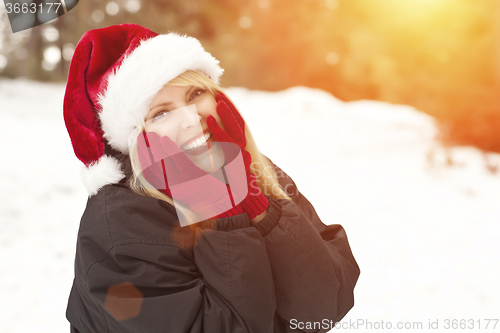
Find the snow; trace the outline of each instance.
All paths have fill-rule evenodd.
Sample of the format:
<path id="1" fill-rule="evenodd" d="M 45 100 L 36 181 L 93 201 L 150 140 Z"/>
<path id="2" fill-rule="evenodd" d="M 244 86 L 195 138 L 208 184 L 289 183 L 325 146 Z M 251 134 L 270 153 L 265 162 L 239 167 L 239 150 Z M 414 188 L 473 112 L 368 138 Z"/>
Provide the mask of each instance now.
<path id="1" fill-rule="evenodd" d="M 472 147 L 445 148 L 436 142 L 436 126 L 432 118 L 410 107 L 372 101 L 342 102 L 324 91 L 301 87 L 294 87 L 280 92 L 251 91 L 243 88 L 227 88 L 227 93 L 243 114 L 261 150 L 293 178 L 301 191 L 313 204 L 325 224 L 342 224 L 348 235 L 351 247 L 361 269 L 361 275 L 355 290 L 356 304 L 343 321 L 367 320 L 375 323 L 422 322 L 425 332 L 429 321 L 438 320 L 442 332 L 445 319 L 473 319 L 500 318 L 500 269 L 498 236 L 500 232 L 500 173 L 493 172 L 500 163 L 500 154 L 484 154 Z M 80 178 L 81 163 L 74 156 L 62 115 L 63 85 L 45 84 L 21 80 L 0 80 L 0 120 L 2 124 L 0 154 L 4 156 L 0 174 L 3 192 L 0 199 L 0 265 L 2 269 L 0 291 L 4 301 L 1 306 L 0 332 L 69 332 L 69 324 L 65 317 L 66 304 L 73 278 L 73 264 L 79 220 L 86 204 L 87 195 Z M 346 331 L 371 331 L 362 326 L 355 328 Z"/>

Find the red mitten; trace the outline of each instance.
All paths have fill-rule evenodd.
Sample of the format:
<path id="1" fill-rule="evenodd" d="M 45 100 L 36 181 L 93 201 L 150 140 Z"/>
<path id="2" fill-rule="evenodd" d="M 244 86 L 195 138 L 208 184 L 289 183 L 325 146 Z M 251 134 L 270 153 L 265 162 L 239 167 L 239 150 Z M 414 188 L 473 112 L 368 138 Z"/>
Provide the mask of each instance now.
<path id="1" fill-rule="evenodd" d="M 197 167 L 169 137 L 165 136 L 160 138 L 158 134 L 153 132 L 143 133 L 137 137 L 139 158 L 144 177 L 152 186 L 163 192 L 176 201 L 180 203 L 200 216 L 200 221 L 205 219 L 229 216 L 243 213 L 243 208 L 233 207 L 228 191 L 228 185 Z M 199 221 L 191 221 L 194 223 Z"/>
<path id="2" fill-rule="evenodd" d="M 234 106 L 224 94 L 220 92 L 216 95 L 217 107 L 217 112 L 221 120 L 225 130 L 221 128 L 213 116 L 207 117 L 207 124 L 215 139 L 219 142 L 228 142 L 233 143 L 239 146 L 241 150 L 247 177 L 246 181 L 248 188 L 248 194 L 239 204 L 248 215 L 251 220 L 266 210 L 269 205 L 269 201 L 261 191 L 256 182 L 256 176 L 250 170 L 251 160 L 251 156 L 249 152 L 245 150 L 246 144 L 246 139 L 244 134 L 245 126 L 244 120 Z M 224 150 L 227 159 L 228 152 Z"/>

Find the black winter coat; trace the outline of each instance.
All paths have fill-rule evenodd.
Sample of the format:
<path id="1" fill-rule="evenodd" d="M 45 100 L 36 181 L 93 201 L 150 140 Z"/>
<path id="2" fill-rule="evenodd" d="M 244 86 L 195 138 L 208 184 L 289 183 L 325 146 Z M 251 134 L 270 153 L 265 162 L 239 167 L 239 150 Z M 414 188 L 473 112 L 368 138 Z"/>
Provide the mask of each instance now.
<path id="1" fill-rule="evenodd" d="M 281 185 L 294 201 L 269 199 L 270 203 L 267 216 L 254 226 L 245 214 L 199 223 L 194 233 L 189 227 L 180 227 L 174 207 L 163 201 L 139 195 L 121 185 L 107 185 L 96 195 L 89 198 L 79 229 L 75 263 L 75 277 L 69 298 L 66 316 L 71 324 L 71 332 L 125 333 L 228 332 L 326 332 L 328 329 L 299 330 L 297 323 L 339 321 L 354 304 L 353 291 L 360 271 L 350 249 L 345 231 L 340 225 L 324 225 L 309 202 L 297 189 L 293 181 L 276 166 Z"/>

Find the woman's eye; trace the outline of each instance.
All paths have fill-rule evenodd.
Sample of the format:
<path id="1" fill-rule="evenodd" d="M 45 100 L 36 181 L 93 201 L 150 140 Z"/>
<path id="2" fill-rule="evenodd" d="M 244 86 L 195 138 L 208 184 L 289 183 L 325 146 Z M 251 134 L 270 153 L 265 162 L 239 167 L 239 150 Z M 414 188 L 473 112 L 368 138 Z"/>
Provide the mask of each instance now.
<path id="1" fill-rule="evenodd" d="M 195 91 L 191 94 L 190 100 L 191 100 L 199 96 L 205 92 L 205 90 L 199 89 Z"/>
<path id="2" fill-rule="evenodd" d="M 162 111 L 158 113 L 150 120 L 155 121 L 159 119 L 165 115 L 167 113 L 164 111 Z"/>

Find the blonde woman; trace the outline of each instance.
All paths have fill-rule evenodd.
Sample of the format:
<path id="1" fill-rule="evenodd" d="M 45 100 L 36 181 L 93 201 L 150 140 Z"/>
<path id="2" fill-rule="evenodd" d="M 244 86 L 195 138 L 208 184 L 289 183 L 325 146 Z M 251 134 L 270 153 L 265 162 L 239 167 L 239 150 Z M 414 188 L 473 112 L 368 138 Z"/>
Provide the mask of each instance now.
<path id="1" fill-rule="evenodd" d="M 175 34 L 158 35 L 140 26 L 127 24 L 89 31 L 80 40 L 72 60 L 64 102 L 65 121 L 77 157 L 85 164 L 83 179 L 89 193 L 88 204 L 80 222 L 75 263 L 75 277 L 68 304 L 67 317 L 71 324 L 71 332 L 326 332 L 349 311 L 353 304 L 353 290 L 359 275 L 359 269 L 353 257 L 343 228 L 339 225 L 323 225 L 311 205 L 287 175 L 259 152 L 248 128 L 235 106 L 217 84 L 222 71 L 217 60 L 204 50 L 196 39 Z M 189 116 L 176 125 L 174 115 Z M 207 152 L 210 163 L 204 165 L 200 157 Z"/>

